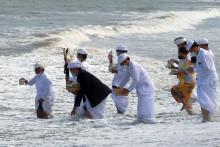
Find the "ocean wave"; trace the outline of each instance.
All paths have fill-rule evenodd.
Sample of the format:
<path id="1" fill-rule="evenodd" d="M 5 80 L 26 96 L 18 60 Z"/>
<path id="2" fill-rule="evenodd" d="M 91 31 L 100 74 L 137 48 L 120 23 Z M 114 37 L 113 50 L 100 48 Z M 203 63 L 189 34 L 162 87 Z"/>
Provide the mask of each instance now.
<path id="1" fill-rule="evenodd" d="M 187 29 L 195 29 L 195 26 L 201 23 L 205 20 L 211 18 L 220 17 L 220 10 L 212 8 L 214 9 L 199 10 L 195 11 L 160 11 L 152 13 L 147 13 L 143 14 L 137 13 L 130 13 L 125 16 L 130 16 L 131 20 L 118 22 L 117 24 L 104 26 L 99 25 L 91 26 L 93 25 L 82 26 L 78 28 L 70 29 L 64 31 L 56 35 L 61 40 L 58 42 L 56 42 L 55 46 L 64 47 L 75 47 L 86 41 L 90 41 L 92 37 L 97 37 L 101 38 L 108 37 L 117 37 L 122 35 L 145 34 L 153 34 L 173 32 L 178 32 L 183 31 Z"/>
<path id="2" fill-rule="evenodd" d="M 104 25 L 91 25 L 77 26 L 59 29 L 50 29 L 38 31 L 29 30 L 21 28 L 18 32 L 15 44 L 17 43 L 22 46 L 26 46 L 31 47 L 32 43 L 32 48 L 36 49 L 42 47 L 65 48 L 63 47 L 75 48 L 79 46 L 84 42 L 88 42 L 96 38 L 114 37 L 118 37 L 127 35 L 142 34 L 155 34 L 173 32 L 178 32 L 183 31 L 189 29 L 195 29 L 196 26 L 201 23 L 205 20 L 211 18 L 220 17 L 220 9 L 211 9 L 191 11 L 160 11 L 148 13 L 133 13 L 121 14 L 128 19 L 126 19 L 123 21 L 118 21 Z"/>

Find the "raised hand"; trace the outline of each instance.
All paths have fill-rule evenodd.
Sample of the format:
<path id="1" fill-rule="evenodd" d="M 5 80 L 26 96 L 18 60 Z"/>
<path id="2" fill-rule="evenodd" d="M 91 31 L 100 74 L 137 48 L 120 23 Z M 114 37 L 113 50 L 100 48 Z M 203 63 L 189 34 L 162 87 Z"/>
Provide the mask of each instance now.
<path id="1" fill-rule="evenodd" d="M 110 51 L 108 55 L 109 63 L 112 63 L 113 62 L 113 58 L 112 51 Z"/>

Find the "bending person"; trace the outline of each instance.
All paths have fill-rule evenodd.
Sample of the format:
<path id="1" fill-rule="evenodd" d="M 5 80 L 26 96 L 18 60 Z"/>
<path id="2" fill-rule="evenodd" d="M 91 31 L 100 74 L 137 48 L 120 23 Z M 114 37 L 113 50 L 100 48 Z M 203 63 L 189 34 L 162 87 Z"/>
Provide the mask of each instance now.
<path id="1" fill-rule="evenodd" d="M 136 89 L 137 94 L 138 98 L 137 113 L 137 118 L 138 122 L 147 123 L 155 123 L 154 104 L 154 96 L 153 83 L 152 83 L 148 74 L 143 67 L 139 64 L 133 61 L 131 61 L 128 55 L 124 53 L 124 54 L 119 55 L 118 59 L 118 63 L 127 68 L 128 72 L 128 76 L 131 77 L 132 82 L 131 83 L 128 89 L 126 89 L 124 88 L 121 93 L 125 95 L 126 94 L 130 92 L 134 89 Z M 127 80 L 126 82 L 128 82 L 128 77 Z"/>
<path id="2" fill-rule="evenodd" d="M 90 118 L 96 119 L 99 118 L 104 118 L 105 114 L 105 106 L 107 98 L 107 96 L 111 93 L 111 89 L 101 82 L 100 80 L 90 73 L 86 71 L 81 69 L 81 63 L 78 61 L 74 61 L 70 63 L 69 62 L 68 69 L 69 67 L 71 73 L 77 77 L 77 82 L 79 83 L 80 87 L 80 89 L 76 94 L 73 110 L 72 109 L 71 115 L 75 115 L 77 110 L 77 107 L 80 107 L 80 104 L 84 96 L 86 99 L 86 108 L 90 115 Z"/>
<path id="3" fill-rule="evenodd" d="M 125 81 L 125 79 L 127 76 L 127 71 L 124 67 L 119 64 L 113 65 L 113 58 L 111 54 L 111 52 L 108 57 L 109 59 L 109 71 L 114 74 L 114 76 L 112 82 L 112 88 L 113 90 L 111 96 L 115 104 L 117 111 L 118 114 L 124 114 L 128 106 L 128 96 L 118 95 L 115 93 L 114 89 L 123 88 L 127 85 L 126 84 L 121 82 Z M 125 46 L 121 45 L 120 45 L 116 47 L 116 52 L 117 56 L 118 56 L 123 53 L 127 53 L 127 48 Z"/>

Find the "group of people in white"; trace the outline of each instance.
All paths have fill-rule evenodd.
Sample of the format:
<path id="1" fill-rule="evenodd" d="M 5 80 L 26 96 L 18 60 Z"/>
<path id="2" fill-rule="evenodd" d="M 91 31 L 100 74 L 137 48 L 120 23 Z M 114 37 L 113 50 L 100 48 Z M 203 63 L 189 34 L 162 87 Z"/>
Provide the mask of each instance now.
<path id="1" fill-rule="evenodd" d="M 183 104 L 182 110 L 186 110 L 191 116 L 193 113 L 191 102 L 191 97 L 193 93 L 193 90 L 196 86 L 197 99 L 200 105 L 202 114 L 202 122 L 213 121 L 212 117 L 217 108 L 217 83 L 219 79 L 218 75 L 216 71 L 215 63 L 215 58 L 213 53 L 211 49 L 209 49 L 209 44 L 208 39 L 204 38 L 197 41 L 192 40 L 188 40 L 183 37 L 179 37 L 174 40 L 174 42 L 177 46 L 178 50 L 178 56 L 179 60 L 172 59 L 168 61 L 171 63 L 169 67 L 171 70 L 171 74 L 177 75 L 179 82 L 178 84 L 172 87 L 171 91 L 172 95 L 177 102 Z M 173 63 L 177 64 L 179 66 L 175 66 Z"/>
<path id="2" fill-rule="evenodd" d="M 74 106 L 71 112 L 71 116 L 76 116 L 82 118 L 100 119 L 105 117 L 105 107 L 107 99 L 110 93 L 118 114 L 122 114 L 125 113 L 128 106 L 128 94 L 135 89 L 138 98 L 137 105 L 137 121 L 141 123 L 155 123 L 155 111 L 154 86 L 146 70 L 138 63 L 134 61 L 129 57 L 127 48 L 122 45 L 116 46 L 117 62 L 116 66 L 113 63 L 113 57 L 111 51 L 108 56 L 109 62 L 109 71 L 114 74 L 112 82 L 112 87 L 110 88 L 104 84 L 104 83 L 91 73 L 88 62 L 86 61 L 88 53 L 83 49 L 77 49 L 77 56 L 78 60 L 73 60 L 68 62 L 65 58 L 65 69 L 67 86 L 74 83 L 75 87 L 73 88 L 67 88 L 68 92 L 74 93 Z M 214 55 L 210 49 L 205 49 L 205 47 L 192 40 L 187 40 L 182 37 L 178 37 L 174 41 L 178 48 L 178 54 L 179 60 L 172 59 L 173 63 L 177 63 L 177 67 L 173 64 L 170 65 L 172 70 L 176 68 L 176 75 L 181 75 L 178 73 L 183 73 L 183 81 L 182 85 L 178 84 L 170 90 L 176 101 L 183 103 L 183 109 L 185 109 L 191 113 L 191 108 L 189 100 L 196 82 L 197 89 L 198 101 L 200 104 L 203 116 L 203 121 L 209 121 L 217 106 L 216 102 L 217 94 L 217 85 L 218 77 L 214 62 Z M 38 62 L 34 66 L 36 75 L 30 80 L 22 79 L 26 85 L 36 85 L 37 94 L 35 101 L 35 106 L 38 119 L 39 118 L 48 118 L 51 116 L 54 96 L 54 92 L 52 86 L 52 82 L 45 73 L 44 65 Z M 194 61 L 193 65 L 183 70 L 181 68 L 181 59 L 186 59 L 191 62 L 191 60 L 188 53 L 190 53 Z M 196 71 L 196 81 L 190 76 Z M 208 45 L 208 39 L 204 39 L 200 41 Z M 188 90 L 192 90 L 187 95 L 183 93 Z M 183 97 L 179 97 L 182 93 Z"/>

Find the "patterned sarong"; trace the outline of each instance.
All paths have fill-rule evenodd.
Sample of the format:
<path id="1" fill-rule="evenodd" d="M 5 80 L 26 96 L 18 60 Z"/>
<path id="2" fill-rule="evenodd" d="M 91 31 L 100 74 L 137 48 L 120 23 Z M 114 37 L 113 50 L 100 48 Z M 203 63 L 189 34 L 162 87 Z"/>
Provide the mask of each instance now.
<path id="1" fill-rule="evenodd" d="M 179 103 L 183 103 L 190 107 L 191 107 L 191 104 L 189 102 L 192 95 L 193 90 L 195 86 L 195 85 L 194 81 L 193 83 L 189 83 L 179 84 L 172 87 L 171 91 L 172 95 L 177 102 Z"/>

